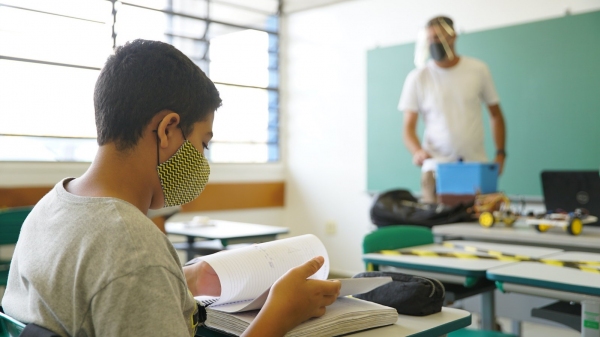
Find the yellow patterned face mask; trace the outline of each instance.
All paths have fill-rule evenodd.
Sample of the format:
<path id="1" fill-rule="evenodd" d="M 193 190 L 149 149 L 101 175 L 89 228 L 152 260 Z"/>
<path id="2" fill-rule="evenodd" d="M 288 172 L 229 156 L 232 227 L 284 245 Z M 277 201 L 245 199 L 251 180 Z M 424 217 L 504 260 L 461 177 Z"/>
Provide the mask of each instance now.
<path id="1" fill-rule="evenodd" d="M 202 153 L 198 151 L 192 143 L 186 140 L 173 156 L 161 164 L 158 164 L 157 169 L 164 196 L 164 207 L 178 206 L 190 202 L 199 196 L 207 184 L 210 172 L 210 167 L 206 158 Z"/>

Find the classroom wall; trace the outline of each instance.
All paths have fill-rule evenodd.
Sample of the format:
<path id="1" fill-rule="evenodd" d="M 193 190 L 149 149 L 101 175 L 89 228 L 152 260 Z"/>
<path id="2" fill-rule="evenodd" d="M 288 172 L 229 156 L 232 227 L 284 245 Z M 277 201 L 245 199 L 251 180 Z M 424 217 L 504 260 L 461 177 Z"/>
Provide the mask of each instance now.
<path id="1" fill-rule="evenodd" d="M 370 49 L 415 41 L 419 29 L 431 17 L 442 13 L 454 18 L 458 32 L 470 32 L 559 17 L 568 11 L 574 14 L 600 9 L 600 1 L 584 0 L 492 0 L 424 0 L 420 1 L 400 0 L 356 0 L 288 15 L 283 19 L 282 72 L 282 122 L 284 126 L 284 158 L 287 171 L 284 222 L 295 234 L 315 233 L 323 240 L 329 252 L 332 270 L 337 273 L 352 274 L 362 270 L 361 253 L 362 237 L 372 229 L 368 215 L 371 199 L 366 190 L 366 53 Z M 337 233 L 326 234 L 326 224 L 332 222 L 337 225 Z"/>

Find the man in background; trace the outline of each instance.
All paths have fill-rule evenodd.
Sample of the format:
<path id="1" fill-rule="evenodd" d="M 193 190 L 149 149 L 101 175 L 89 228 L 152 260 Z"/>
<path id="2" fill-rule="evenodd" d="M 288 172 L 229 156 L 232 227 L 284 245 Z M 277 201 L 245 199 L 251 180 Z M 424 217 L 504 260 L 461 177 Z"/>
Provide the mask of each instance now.
<path id="1" fill-rule="evenodd" d="M 484 136 L 481 103 L 485 103 L 489 109 L 494 142 L 496 148 L 495 161 L 499 166 L 499 173 L 502 172 L 506 156 L 505 145 L 505 125 L 497 94 L 487 65 L 481 61 L 473 58 L 457 55 L 455 48 L 456 35 L 452 19 L 442 16 L 431 19 L 426 26 L 428 47 L 431 58 L 424 67 L 418 68 L 410 72 L 405 81 L 398 108 L 404 112 L 403 141 L 413 156 L 413 164 L 420 166 L 430 157 L 437 162 L 444 162 L 461 160 L 475 162 L 488 162 L 484 147 Z M 423 202 L 436 203 L 435 180 L 431 167 L 424 167 L 421 181 Z M 419 139 L 416 132 L 419 113 L 425 122 L 425 131 L 422 143 Z"/>

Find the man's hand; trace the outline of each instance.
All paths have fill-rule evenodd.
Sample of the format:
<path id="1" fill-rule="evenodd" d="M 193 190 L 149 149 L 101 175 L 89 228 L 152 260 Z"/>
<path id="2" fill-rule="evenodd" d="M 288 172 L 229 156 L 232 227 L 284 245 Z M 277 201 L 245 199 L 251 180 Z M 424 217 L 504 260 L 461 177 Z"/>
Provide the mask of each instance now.
<path id="1" fill-rule="evenodd" d="M 418 166 L 422 166 L 424 161 L 429 158 L 431 158 L 430 154 L 425 151 L 426 150 L 420 149 L 416 151 L 415 151 L 413 155 L 413 163 Z"/>
<path id="2" fill-rule="evenodd" d="M 193 296 L 199 296 L 203 295 L 210 296 L 220 296 L 221 292 L 221 284 L 218 276 L 212 267 L 204 261 L 200 261 L 200 262 L 187 266 L 183 268 L 188 286 Z"/>
<path id="3" fill-rule="evenodd" d="M 247 330 L 243 336 L 282 336 L 297 325 L 313 317 L 319 317 L 326 313 L 325 307 L 334 303 L 338 296 L 341 286 L 340 281 L 307 279 L 321 268 L 324 262 L 323 257 L 317 257 L 304 264 L 290 270 L 274 283 L 265 304 L 251 326 Z"/>
<path id="4" fill-rule="evenodd" d="M 503 169 L 505 160 L 505 156 L 500 154 L 496 155 L 494 162 L 498 164 L 498 173 L 499 177 L 503 172 Z"/>

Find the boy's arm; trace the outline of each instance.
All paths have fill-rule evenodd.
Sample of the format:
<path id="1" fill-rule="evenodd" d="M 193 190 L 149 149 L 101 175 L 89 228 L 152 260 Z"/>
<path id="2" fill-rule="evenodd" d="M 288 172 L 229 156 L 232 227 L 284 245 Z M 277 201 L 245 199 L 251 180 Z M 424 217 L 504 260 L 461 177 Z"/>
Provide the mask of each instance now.
<path id="1" fill-rule="evenodd" d="M 339 281 L 307 279 L 321 268 L 324 262 L 323 257 L 317 257 L 289 271 L 274 284 L 270 291 L 267 301 L 255 319 L 242 336 L 247 337 L 255 336 L 274 337 L 283 336 L 289 331 L 301 323 L 313 317 L 319 317 L 326 313 L 325 307 L 333 303 L 338 297 L 341 286 Z"/>
<path id="2" fill-rule="evenodd" d="M 221 288 L 219 277 L 211 266 L 204 261 L 202 261 L 183 267 L 184 273 L 188 287 L 193 296 L 199 296 L 203 295 L 210 296 L 220 296 Z"/>

